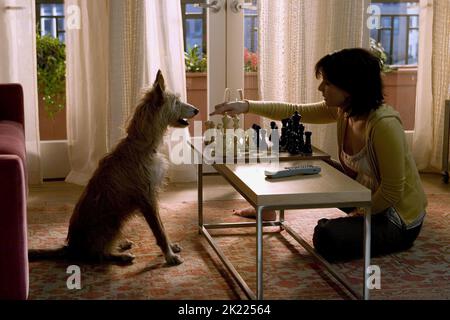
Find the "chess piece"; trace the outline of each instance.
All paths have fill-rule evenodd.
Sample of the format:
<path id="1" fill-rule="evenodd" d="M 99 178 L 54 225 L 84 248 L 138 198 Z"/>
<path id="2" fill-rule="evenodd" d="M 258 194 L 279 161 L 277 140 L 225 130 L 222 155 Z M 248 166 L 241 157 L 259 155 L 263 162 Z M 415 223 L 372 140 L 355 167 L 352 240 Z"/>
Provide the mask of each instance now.
<path id="1" fill-rule="evenodd" d="M 215 141 L 215 123 L 212 121 L 209 120 L 205 122 L 205 127 L 206 129 L 204 141 L 205 145 L 208 145 Z"/>
<path id="2" fill-rule="evenodd" d="M 271 121 L 270 124 L 271 131 L 270 132 L 269 137 L 269 141 L 272 141 L 272 134 L 276 131 L 278 134 L 278 127 L 275 121 Z"/>
<path id="3" fill-rule="evenodd" d="M 289 153 L 294 155 L 302 153 L 302 149 L 300 133 L 300 122 L 301 118 L 300 114 L 296 111 L 295 112 L 288 122 L 290 127 L 288 135 L 287 148 L 286 148 Z"/>
<path id="4" fill-rule="evenodd" d="M 216 136 L 215 140 L 216 148 L 216 154 L 223 154 L 225 149 L 225 137 L 222 123 L 218 123 L 216 127 Z"/>
<path id="5" fill-rule="evenodd" d="M 243 89 L 239 89 L 237 90 L 238 92 L 239 98 L 241 101 L 244 100 L 244 94 Z"/>
<path id="6" fill-rule="evenodd" d="M 225 88 L 224 92 L 224 96 L 223 101 L 225 102 L 229 102 L 230 100 L 230 95 L 231 93 L 229 88 Z"/>
<path id="7" fill-rule="evenodd" d="M 238 152 L 238 147 L 239 149 L 241 145 L 240 140 L 241 137 L 238 137 L 236 132 L 239 128 L 239 122 L 240 120 L 238 116 L 234 116 L 232 117 L 233 123 L 234 135 L 233 139 L 234 155 L 236 156 Z"/>
<path id="8" fill-rule="evenodd" d="M 311 155 L 312 153 L 312 149 L 311 138 L 312 132 L 308 131 L 306 131 L 305 134 L 305 143 L 303 149 L 303 153 L 306 154 Z"/>
<path id="9" fill-rule="evenodd" d="M 266 140 L 266 130 L 261 128 L 259 131 L 259 137 L 258 150 L 261 151 L 266 151 L 268 150 L 268 146 Z"/>
<path id="10" fill-rule="evenodd" d="M 253 123 L 252 128 L 255 132 L 254 136 L 253 137 L 254 141 L 254 145 L 255 145 L 257 149 L 259 149 L 260 135 L 260 131 L 261 127 L 258 125 Z"/>
<path id="11" fill-rule="evenodd" d="M 245 152 L 248 153 L 250 148 L 251 139 L 250 138 L 249 132 L 248 130 L 244 132 L 244 140 Z"/>
<path id="12" fill-rule="evenodd" d="M 246 149 L 245 147 L 246 152 L 250 154 L 256 152 L 257 152 L 257 143 L 258 141 L 257 136 L 258 132 L 252 125 L 252 128 L 248 129 L 245 133 L 246 145 Z"/>
<path id="13" fill-rule="evenodd" d="M 231 119 L 226 113 L 222 118 L 222 122 L 223 128 L 224 134 L 228 128 L 229 130 L 229 123 Z"/>
<path id="14" fill-rule="evenodd" d="M 279 151 L 282 152 L 286 151 L 286 147 L 288 134 L 288 125 L 289 119 L 287 118 L 285 119 L 283 119 L 282 122 L 281 134 L 279 142 Z"/>
<path id="15" fill-rule="evenodd" d="M 271 122 L 271 132 L 269 138 L 270 143 L 271 141 L 271 145 L 270 147 L 271 153 L 279 153 L 280 149 L 280 134 L 278 128 L 278 127 L 275 122 Z"/>
<path id="16" fill-rule="evenodd" d="M 299 147 L 301 152 L 303 151 L 305 143 L 304 140 L 304 136 L 305 128 L 303 124 L 301 122 L 299 125 Z"/>
<path id="17" fill-rule="evenodd" d="M 223 145 L 224 153 L 226 153 L 230 148 L 230 137 L 227 135 L 231 132 L 228 131 L 227 133 L 227 129 L 229 129 L 229 123 L 231 119 L 226 113 L 222 118 L 222 133 Z"/>
<path id="18" fill-rule="evenodd" d="M 238 116 L 233 116 L 232 121 L 233 119 L 233 126 L 234 130 L 235 130 L 239 129 L 239 122 L 240 120 Z"/>

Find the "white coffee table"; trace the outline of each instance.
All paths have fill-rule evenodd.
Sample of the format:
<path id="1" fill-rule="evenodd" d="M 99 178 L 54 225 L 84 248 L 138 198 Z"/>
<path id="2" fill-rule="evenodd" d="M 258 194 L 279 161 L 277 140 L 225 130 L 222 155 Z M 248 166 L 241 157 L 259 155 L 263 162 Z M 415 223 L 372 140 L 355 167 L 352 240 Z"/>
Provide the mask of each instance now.
<path id="1" fill-rule="evenodd" d="M 369 291 L 367 283 L 370 260 L 371 191 L 321 160 L 311 159 L 284 161 L 280 160 L 279 164 L 257 163 L 233 164 L 213 164 L 213 166 L 257 211 L 256 222 L 230 223 L 218 223 L 212 224 L 204 223 L 202 208 L 203 204 L 202 169 L 202 165 L 198 164 L 199 186 L 199 232 L 204 235 L 209 243 L 249 299 L 263 299 L 263 254 L 262 227 L 267 226 L 279 226 L 286 231 L 313 256 L 355 297 L 361 299 L 369 299 Z M 357 292 L 334 267 L 323 258 L 297 233 L 288 224 L 284 218 L 284 211 L 290 209 L 325 208 L 339 208 L 341 207 L 362 207 L 367 209 L 364 218 L 364 281 L 362 294 Z M 256 294 L 249 287 L 216 243 L 208 230 L 226 228 L 241 228 L 243 227 L 256 227 L 257 262 L 257 279 Z M 297 176 L 273 180 L 265 179 L 264 170 L 270 168 L 302 165 L 306 163 L 321 166 L 321 174 L 306 176 Z M 276 221 L 266 222 L 262 221 L 262 213 L 264 209 L 280 210 L 280 218 Z"/>

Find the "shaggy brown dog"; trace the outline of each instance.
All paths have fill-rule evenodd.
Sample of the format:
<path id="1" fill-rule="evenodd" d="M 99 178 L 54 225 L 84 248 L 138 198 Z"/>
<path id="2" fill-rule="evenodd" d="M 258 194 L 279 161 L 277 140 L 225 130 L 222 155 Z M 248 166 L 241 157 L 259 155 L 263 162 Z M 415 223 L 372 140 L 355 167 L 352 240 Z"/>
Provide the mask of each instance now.
<path id="1" fill-rule="evenodd" d="M 165 90 L 164 78 L 159 70 L 151 90 L 146 93 L 136 109 L 133 117 L 126 130 L 127 136 L 119 142 L 113 151 L 102 159 L 75 207 L 70 223 L 67 239 L 67 245 L 59 251 L 55 249 L 52 254 L 47 250 L 29 250 L 30 259 L 55 256 L 94 261 L 112 260 L 118 262 L 131 263 L 135 257 L 129 253 L 119 253 L 115 247 L 117 238 L 123 225 L 135 210 L 140 210 L 145 218 L 155 237 L 158 245 L 164 254 L 167 264 L 172 265 L 180 264 L 184 261 L 176 254 L 182 249 L 176 244 L 171 244 L 166 234 L 159 214 L 157 194 L 165 177 L 166 161 L 157 151 L 168 126 L 179 127 L 186 127 L 188 123 L 186 119 L 193 118 L 199 110 L 188 104 L 181 102 L 177 96 Z M 130 248 L 132 243 L 127 240 L 119 244 L 118 248 L 124 251 Z"/>

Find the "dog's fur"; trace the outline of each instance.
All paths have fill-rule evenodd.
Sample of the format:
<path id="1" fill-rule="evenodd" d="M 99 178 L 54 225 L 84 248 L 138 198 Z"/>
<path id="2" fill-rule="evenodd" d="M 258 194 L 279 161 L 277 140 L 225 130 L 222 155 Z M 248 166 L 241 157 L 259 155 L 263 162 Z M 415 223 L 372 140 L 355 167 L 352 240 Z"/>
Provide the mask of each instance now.
<path id="1" fill-rule="evenodd" d="M 181 102 L 176 95 L 165 90 L 163 75 L 159 70 L 153 87 L 146 93 L 136 109 L 134 115 L 127 128 L 127 136 L 119 142 L 113 151 L 102 159 L 75 207 L 70 222 L 67 239 L 67 245 L 59 250 L 33 250 L 28 251 L 30 259 L 55 257 L 63 257 L 93 261 L 113 260 L 119 262 L 130 263 L 135 258 L 132 254 L 117 251 L 115 246 L 125 252 L 133 244 L 128 241 L 116 243 L 121 227 L 136 209 L 142 212 L 156 239 L 158 245 L 164 254 L 167 264 L 176 265 L 184 262 L 176 253 L 182 249 L 177 245 L 169 242 L 159 215 L 157 195 L 165 176 L 166 162 L 157 150 L 168 127 L 185 127 L 189 124 L 186 119 L 193 118 L 199 111 L 191 105 Z"/>

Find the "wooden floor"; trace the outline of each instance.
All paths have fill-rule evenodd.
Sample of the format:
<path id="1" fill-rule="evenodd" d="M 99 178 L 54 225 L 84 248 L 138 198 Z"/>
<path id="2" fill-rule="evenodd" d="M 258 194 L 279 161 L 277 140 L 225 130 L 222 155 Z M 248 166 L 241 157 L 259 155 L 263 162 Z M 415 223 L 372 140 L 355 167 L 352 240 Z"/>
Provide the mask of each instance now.
<path id="1" fill-rule="evenodd" d="M 45 182 L 41 185 L 30 186 L 28 200 L 28 205 L 39 205 L 44 203 L 53 204 L 75 204 L 84 187 L 60 181 L 54 182 Z M 204 201 L 238 199 L 242 197 L 221 177 L 215 175 L 204 177 Z M 177 183 L 169 184 L 160 196 L 160 200 L 164 203 L 180 203 L 184 201 L 194 202 L 197 201 L 197 186 L 195 182 L 190 183 Z M 422 184 L 427 194 L 435 194 L 450 193 L 450 184 L 443 184 L 440 174 L 421 174 Z"/>

